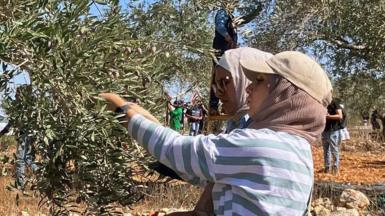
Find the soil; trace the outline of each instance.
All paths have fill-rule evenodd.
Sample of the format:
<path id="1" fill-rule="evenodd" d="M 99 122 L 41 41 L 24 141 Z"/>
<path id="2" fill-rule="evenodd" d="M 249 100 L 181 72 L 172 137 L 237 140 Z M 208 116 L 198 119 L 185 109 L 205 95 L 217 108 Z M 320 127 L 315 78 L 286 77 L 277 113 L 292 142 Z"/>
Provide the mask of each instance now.
<path id="1" fill-rule="evenodd" d="M 385 153 L 379 151 L 375 152 L 367 151 L 356 151 L 358 152 L 342 151 L 340 153 L 340 168 L 338 174 L 334 175 L 330 173 L 327 174 L 323 172 L 324 164 L 323 155 L 323 151 L 322 147 L 318 146 L 313 146 L 313 157 L 315 169 L 315 182 L 326 182 L 347 183 L 359 185 L 377 185 L 385 183 Z"/>

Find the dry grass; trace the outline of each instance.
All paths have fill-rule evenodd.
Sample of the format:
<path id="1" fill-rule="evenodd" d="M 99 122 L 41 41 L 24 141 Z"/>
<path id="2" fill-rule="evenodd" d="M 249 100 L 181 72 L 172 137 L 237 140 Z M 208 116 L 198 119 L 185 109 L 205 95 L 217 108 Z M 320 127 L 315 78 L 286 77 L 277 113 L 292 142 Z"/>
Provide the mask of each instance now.
<path id="1" fill-rule="evenodd" d="M 12 184 L 14 184 L 14 178 L 11 176 L 14 172 L 14 166 L 10 163 L 2 164 L 4 163 L 0 162 L 0 170 L 7 169 L 7 176 L 0 176 L 0 216 L 16 215 L 20 215 L 22 211 L 27 212 L 31 215 L 39 215 L 39 213 L 46 213 L 49 211 L 45 208 L 39 209 L 38 205 L 40 200 L 38 196 L 28 191 L 28 195 L 23 194 L 22 192 L 15 189 L 11 190 L 7 189 Z M 16 142 L 14 137 L 4 136 L 0 140 L 0 158 L 7 157 L 11 160 L 13 160 L 13 155 L 15 151 Z M 19 197 L 17 202 L 15 197 Z"/>
<path id="2" fill-rule="evenodd" d="M 188 184 L 155 184 L 149 187 L 149 191 L 151 191 L 151 194 L 147 194 L 142 201 L 133 207 L 133 213 L 139 213 L 153 211 L 165 208 L 172 209 L 178 209 L 189 210 L 193 208 L 200 196 L 202 189 Z"/>
<path id="3" fill-rule="evenodd" d="M 0 177 L 0 215 L 19 215 L 22 211 L 27 212 L 31 215 L 39 215 L 39 213 L 45 213 L 49 212 L 45 208 L 39 209 L 38 207 L 39 197 L 33 194 L 27 196 L 22 194 L 21 192 L 16 190 L 11 191 L 6 188 L 14 181 L 11 177 Z M 16 196 L 19 196 L 19 203 L 16 202 Z"/>
<path id="4" fill-rule="evenodd" d="M 201 193 L 201 189 L 187 184 L 169 184 L 154 184 L 148 187 L 148 191 L 151 191 L 151 194 L 146 194 L 143 200 L 136 205 L 132 206 L 132 210 L 130 212 L 134 215 L 140 215 L 147 212 L 155 211 L 166 208 L 169 209 L 175 209 L 188 210 L 193 208 Z M 48 210 L 46 207 L 39 209 L 38 205 L 40 198 L 33 194 L 27 196 L 16 190 L 10 191 L 6 188 L 11 184 L 13 180 L 11 177 L 0 177 L 0 216 L 17 215 L 21 215 L 22 210 L 32 216 L 44 214 L 49 215 Z M 17 194 L 19 197 L 19 203 L 17 206 L 16 199 Z"/>

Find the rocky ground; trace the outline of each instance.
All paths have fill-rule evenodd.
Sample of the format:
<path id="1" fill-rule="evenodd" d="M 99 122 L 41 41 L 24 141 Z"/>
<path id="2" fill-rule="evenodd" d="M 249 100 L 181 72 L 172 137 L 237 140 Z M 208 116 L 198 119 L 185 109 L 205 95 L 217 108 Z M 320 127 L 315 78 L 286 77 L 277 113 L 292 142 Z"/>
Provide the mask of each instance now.
<path id="1" fill-rule="evenodd" d="M 332 201 L 328 198 L 318 198 L 312 202 L 311 214 L 315 216 L 356 216 L 365 215 L 369 216 L 370 215 L 385 215 L 385 209 L 369 210 L 368 208 L 371 204 L 369 200 L 366 195 L 358 191 L 351 189 L 347 189 L 343 191 L 338 200 Z"/>

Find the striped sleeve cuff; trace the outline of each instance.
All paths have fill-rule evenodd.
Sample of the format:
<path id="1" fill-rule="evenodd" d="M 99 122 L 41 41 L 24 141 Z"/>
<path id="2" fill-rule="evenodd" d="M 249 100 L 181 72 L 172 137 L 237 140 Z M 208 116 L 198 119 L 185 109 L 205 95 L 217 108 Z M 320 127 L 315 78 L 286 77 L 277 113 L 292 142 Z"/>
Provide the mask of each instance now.
<path id="1" fill-rule="evenodd" d="M 212 154 L 213 149 L 207 147 L 209 141 L 204 142 L 204 136 L 188 137 L 183 136 L 169 128 L 156 124 L 142 116 L 143 115 L 135 114 L 130 120 L 128 124 L 128 133 L 135 140 L 160 162 L 177 172 L 192 183 L 198 184 L 204 180 L 208 180 L 213 181 L 212 171 L 210 169 L 212 163 L 210 157 Z"/>

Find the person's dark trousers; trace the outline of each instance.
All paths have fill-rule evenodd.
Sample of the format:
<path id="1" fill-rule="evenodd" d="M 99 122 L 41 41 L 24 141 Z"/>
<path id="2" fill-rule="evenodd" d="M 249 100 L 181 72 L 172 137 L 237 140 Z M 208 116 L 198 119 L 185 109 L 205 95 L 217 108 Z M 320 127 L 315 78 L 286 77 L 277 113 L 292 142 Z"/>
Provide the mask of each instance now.
<path id="1" fill-rule="evenodd" d="M 205 121 L 201 120 L 199 122 L 199 129 L 198 134 L 202 134 L 202 131 L 204 126 L 204 122 Z"/>

